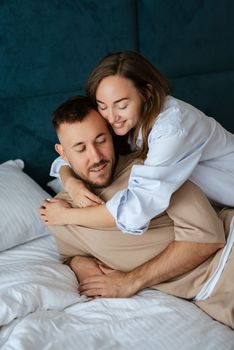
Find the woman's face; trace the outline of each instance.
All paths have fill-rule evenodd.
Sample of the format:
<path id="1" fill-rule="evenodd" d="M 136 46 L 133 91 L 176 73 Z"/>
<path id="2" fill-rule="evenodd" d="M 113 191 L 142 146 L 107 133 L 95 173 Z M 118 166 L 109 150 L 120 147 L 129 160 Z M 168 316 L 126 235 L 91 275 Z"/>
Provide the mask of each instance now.
<path id="1" fill-rule="evenodd" d="M 140 119 L 141 110 L 143 101 L 138 91 L 131 80 L 126 78 L 121 77 L 117 75 L 109 76 L 103 79 L 100 83 L 97 89 L 96 94 L 96 99 L 98 110 L 103 117 L 110 123 L 114 131 L 118 135 L 126 135 L 131 129 L 135 127 Z"/>

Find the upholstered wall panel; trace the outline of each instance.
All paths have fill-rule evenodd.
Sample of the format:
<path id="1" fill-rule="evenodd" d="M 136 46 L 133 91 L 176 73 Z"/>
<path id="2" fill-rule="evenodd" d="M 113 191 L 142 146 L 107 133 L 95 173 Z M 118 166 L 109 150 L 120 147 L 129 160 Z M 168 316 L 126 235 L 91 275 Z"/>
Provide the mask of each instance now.
<path id="1" fill-rule="evenodd" d="M 234 83 L 234 71 L 226 71 L 218 73 L 213 73 L 190 75 L 171 79 L 174 90 L 174 95 L 194 105 L 203 111 L 209 116 L 213 117 L 229 131 L 234 132 L 234 118 L 233 109 L 234 93 L 233 89 Z"/>
<path id="2" fill-rule="evenodd" d="M 147 57 L 173 81 L 174 93 L 177 97 L 185 99 L 210 113 L 228 128 L 234 131 L 234 126 L 232 102 L 234 98 L 233 88 L 234 84 L 234 22 L 233 18 L 234 10 L 234 2 L 230 0 L 194 0 L 186 1 L 156 0 L 152 1 L 138 0 L 138 10 L 139 48 L 142 54 Z"/>
<path id="3" fill-rule="evenodd" d="M 52 112 L 61 102 L 72 94 L 78 93 L 74 91 L 68 94 L 64 94 L 37 96 L 29 98 L 17 97 L 12 97 L 0 99 L 1 110 L 0 113 L 1 126 L 0 133 L 0 142 L 1 146 L 0 151 L 1 160 L 13 159 L 20 158 L 24 160 L 25 164 L 25 170 L 35 179 L 44 185 L 49 178 L 48 174 L 50 163 L 56 156 L 54 149 L 54 145 L 56 138 L 51 122 L 51 116 Z"/>
<path id="4" fill-rule="evenodd" d="M 0 5 L 0 44 L 1 65 L 0 84 L 0 96 L 32 96 L 40 94 L 46 94 L 83 88 L 87 75 L 97 61 L 107 52 L 122 49 L 136 49 L 135 45 L 136 35 L 134 7 L 135 2 L 131 0 L 122 0 L 114 1 L 104 0 L 100 2 L 95 0 L 80 0 L 76 1 L 72 0 L 61 1 L 57 0 L 43 0 L 39 1 L 31 0 L 1 0 Z"/>

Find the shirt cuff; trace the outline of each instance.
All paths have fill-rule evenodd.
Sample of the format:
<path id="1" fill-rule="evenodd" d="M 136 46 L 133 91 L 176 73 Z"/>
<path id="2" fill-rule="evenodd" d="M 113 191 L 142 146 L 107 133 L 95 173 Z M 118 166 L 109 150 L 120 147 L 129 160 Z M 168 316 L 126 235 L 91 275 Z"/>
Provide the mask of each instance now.
<path id="1" fill-rule="evenodd" d="M 60 180 L 60 175 L 59 173 L 61 166 L 67 165 L 65 166 L 70 166 L 61 156 L 57 158 L 53 161 L 53 162 L 51 166 L 50 172 L 49 175 L 53 177 L 59 178 Z"/>
<path id="2" fill-rule="evenodd" d="M 106 207 L 111 214 L 114 218 L 116 223 L 116 225 L 124 234 L 139 235 L 143 234 L 148 229 L 149 223 L 146 225 L 137 229 L 124 224 L 125 223 L 121 223 L 118 213 L 119 210 L 120 212 L 120 208 L 121 204 L 125 203 L 127 199 L 126 196 L 126 190 L 122 190 L 115 194 L 112 198 L 112 199 L 106 202 Z"/>

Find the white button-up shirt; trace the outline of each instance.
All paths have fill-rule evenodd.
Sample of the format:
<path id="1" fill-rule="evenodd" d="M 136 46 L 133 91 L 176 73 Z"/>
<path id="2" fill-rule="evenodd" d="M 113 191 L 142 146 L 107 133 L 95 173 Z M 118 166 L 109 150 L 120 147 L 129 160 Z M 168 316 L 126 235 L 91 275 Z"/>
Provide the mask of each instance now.
<path id="1" fill-rule="evenodd" d="M 133 165 L 127 188 L 117 193 L 106 204 L 108 209 L 115 219 L 119 229 L 126 233 L 135 234 L 141 234 L 147 230 L 150 220 L 167 209 L 172 194 L 188 179 L 197 184 L 212 202 L 222 206 L 234 206 L 234 135 L 227 131 L 216 121 L 189 104 L 172 97 L 168 96 L 161 112 L 157 118 L 148 137 L 148 145 L 149 149 L 147 157 L 142 165 Z M 140 132 L 137 143 L 140 148 L 142 141 Z"/>

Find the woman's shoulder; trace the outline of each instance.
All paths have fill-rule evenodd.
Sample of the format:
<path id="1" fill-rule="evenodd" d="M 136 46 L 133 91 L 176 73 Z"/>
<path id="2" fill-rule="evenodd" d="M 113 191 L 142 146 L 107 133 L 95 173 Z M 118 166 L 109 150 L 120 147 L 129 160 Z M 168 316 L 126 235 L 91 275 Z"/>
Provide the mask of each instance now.
<path id="1" fill-rule="evenodd" d="M 157 118 L 156 119 L 156 123 L 158 122 L 162 122 L 165 120 L 170 121 L 168 120 L 175 121 L 180 121 L 180 123 L 186 114 L 186 118 L 189 115 L 203 113 L 190 104 L 186 102 L 169 95 L 165 98 L 165 100 L 163 106 Z"/>
<path id="2" fill-rule="evenodd" d="M 149 142 L 153 142 L 155 138 L 166 137 L 177 135 L 182 135 L 189 132 L 191 129 L 195 128 L 197 131 L 201 129 L 210 129 L 212 122 L 212 118 L 208 118 L 205 114 L 195 107 L 188 103 L 178 99 L 172 96 L 167 96 L 162 109 L 158 116 L 155 120 L 155 122 L 149 135 Z"/>
<path id="3" fill-rule="evenodd" d="M 178 100 L 171 96 L 167 96 L 164 103 L 163 107 L 161 111 L 156 119 L 154 124 L 149 135 L 149 141 L 150 141 L 152 137 L 157 137 L 157 138 L 170 135 L 179 132 L 183 132 L 184 128 L 182 121 L 182 113 Z"/>

